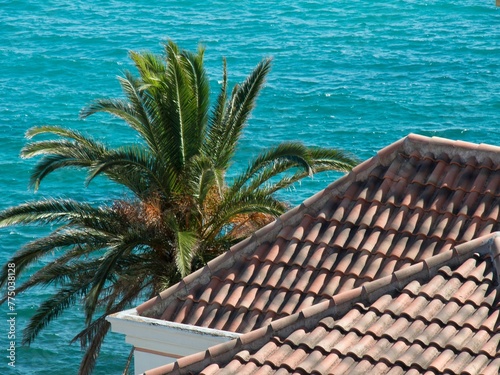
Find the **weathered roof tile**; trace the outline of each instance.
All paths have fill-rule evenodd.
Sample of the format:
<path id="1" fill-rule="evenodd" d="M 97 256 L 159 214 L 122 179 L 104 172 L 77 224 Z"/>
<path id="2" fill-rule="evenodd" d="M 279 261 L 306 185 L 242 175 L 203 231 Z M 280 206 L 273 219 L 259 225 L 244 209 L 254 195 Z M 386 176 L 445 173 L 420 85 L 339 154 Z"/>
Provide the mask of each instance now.
<path id="1" fill-rule="evenodd" d="M 389 373 L 461 373 L 498 372 L 498 297 L 500 269 L 500 250 L 487 254 L 485 249 L 500 248 L 500 240 L 488 235 L 500 229 L 500 148 L 410 135 L 359 166 L 350 174 L 334 183 L 247 240 L 231 249 L 230 255 L 210 263 L 208 267 L 138 308 L 139 313 L 180 322 L 192 322 L 209 327 L 221 327 L 238 332 L 249 332 L 287 315 L 296 317 L 299 311 L 304 311 L 303 319 L 307 322 L 319 313 L 326 319 L 325 311 L 330 311 L 335 322 L 331 327 L 323 324 L 315 331 L 307 331 L 301 341 L 290 341 L 295 331 L 288 332 L 285 328 L 268 332 L 262 346 L 271 339 L 278 346 L 272 356 L 262 360 L 265 351 L 249 359 L 239 358 L 237 368 L 233 361 L 225 364 L 240 374 L 249 371 L 264 370 L 274 374 L 299 368 L 302 373 L 348 373 L 354 371 Z M 473 239 L 487 236 L 479 242 Z M 291 344 L 281 345 L 282 339 Z"/>

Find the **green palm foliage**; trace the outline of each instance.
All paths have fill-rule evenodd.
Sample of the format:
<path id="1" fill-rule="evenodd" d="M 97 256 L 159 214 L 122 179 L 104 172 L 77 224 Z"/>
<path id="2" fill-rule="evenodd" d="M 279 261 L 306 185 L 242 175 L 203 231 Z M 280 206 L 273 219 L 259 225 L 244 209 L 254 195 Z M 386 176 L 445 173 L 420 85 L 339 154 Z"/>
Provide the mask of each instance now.
<path id="1" fill-rule="evenodd" d="M 271 66 L 269 58 L 260 62 L 244 82 L 228 91 L 225 60 L 221 89 L 213 109 L 209 107 L 210 88 L 203 63 L 204 50 L 200 48 L 196 53 L 181 50 L 172 42 L 165 44 L 165 54 L 161 56 L 146 52 L 129 54 L 139 75 L 127 72 L 119 79 L 125 98 L 96 100 L 80 113 L 83 118 L 103 111 L 124 120 L 143 140 L 134 146 L 111 147 L 76 131 L 56 126 L 36 127 L 27 132 L 27 139 L 47 134 L 51 140 L 30 141 L 21 151 L 24 158 L 40 157 L 31 175 L 31 184 L 36 190 L 47 175 L 59 169 L 78 168 L 88 171 L 86 184 L 100 174 L 130 190 L 130 198 L 116 199 L 99 206 L 68 199 L 47 199 L 24 204 L 0 212 L 0 226 L 38 224 L 57 228 L 48 235 L 28 243 L 13 255 L 8 263 L 15 263 L 17 275 L 45 257 L 52 256 L 55 260 L 39 269 L 18 290 L 18 294 L 33 287 L 52 285 L 56 293 L 40 306 L 24 331 L 24 344 L 30 344 L 45 327 L 66 309 L 82 302 L 87 326 L 74 337 L 86 350 L 80 368 L 81 375 L 92 371 L 103 340 L 110 327 L 105 316 L 125 309 L 140 298 L 149 298 L 229 248 L 233 244 L 286 211 L 287 206 L 273 194 L 314 173 L 330 170 L 349 171 L 356 161 L 339 150 L 307 147 L 297 142 L 282 143 L 257 156 L 242 173 L 228 182 L 226 176 L 242 133 Z M 1 271 L 0 282 L 5 284 L 8 274 L 6 264 Z"/>

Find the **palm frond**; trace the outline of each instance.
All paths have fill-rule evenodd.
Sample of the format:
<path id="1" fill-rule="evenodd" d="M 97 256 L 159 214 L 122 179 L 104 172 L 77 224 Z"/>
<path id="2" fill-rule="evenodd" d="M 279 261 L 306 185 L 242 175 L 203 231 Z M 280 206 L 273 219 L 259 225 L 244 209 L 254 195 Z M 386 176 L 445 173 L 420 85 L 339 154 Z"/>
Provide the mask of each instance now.
<path id="1" fill-rule="evenodd" d="M 186 231 L 176 231 L 176 238 L 177 242 L 176 263 L 177 267 L 180 272 L 182 277 L 184 277 L 191 273 L 191 262 L 194 255 L 196 251 L 196 247 L 198 239 L 195 233 Z"/>
<path id="2" fill-rule="evenodd" d="M 163 59 L 159 55 L 152 53 L 148 51 L 138 52 L 130 51 L 129 56 L 134 63 L 139 73 L 144 85 L 152 84 L 153 85 L 157 83 L 160 77 L 166 75 L 166 67 Z"/>
<path id="3" fill-rule="evenodd" d="M 209 82 L 203 64 L 204 48 L 200 46 L 196 55 L 188 51 L 182 51 L 180 61 L 182 67 L 190 85 L 196 112 L 196 119 L 190 123 L 190 127 L 186 129 L 187 133 L 187 143 L 189 150 L 187 154 L 188 159 L 199 154 L 204 140 L 208 120 L 210 89 Z"/>
<path id="4" fill-rule="evenodd" d="M 103 144 L 96 141 L 92 138 L 85 135 L 77 131 L 65 128 L 58 126 L 53 126 L 45 125 L 47 126 L 42 126 L 30 128 L 26 133 L 26 138 L 31 139 L 38 135 L 47 133 L 56 135 L 64 138 L 68 138 L 80 144 L 85 145 L 89 147 L 98 149 L 105 146 Z"/>
<path id="5" fill-rule="evenodd" d="M 342 172 L 348 172 L 352 170 L 359 162 L 357 158 L 342 150 L 329 148 L 320 148 L 314 147 L 309 149 L 309 153 L 311 158 L 314 162 L 314 173 L 321 171 L 332 170 Z"/>
<path id="6" fill-rule="evenodd" d="M 112 237 L 96 231 L 87 228 L 81 229 L 57 230 L 47 236 L 35 240 L 22 247 L 8 262 L 16 264 L 16 273 L 21 273 L 28 266 L 33 264 L 42 257 L 59 249 L 65 249 L 65 254 L 60 256 L 51 264 L 49 268 L 55 267 L 63 264 L 70 260 L 98 249 L 105 247 Z M 38 276 L 36 272 L 26 283 L 25 287 L 19 287 L 17 291 L 19 293 L 31 286 L 39 283 Z M 0 273 L 0 286 L 6 282 L 8 274 L 8 270 L 5 263 Z M 49 281 L 55 283 L 58 274 L 63 275 L 63 271 L 60 268 L 57 272 L 49 274 L 56 279 Z M 47 270 L 48 265 L 37 272 L 44 275 Z"/>
<path id="7" fill-rule="evenodd" d="M 202 207 L 209 192 L 215 185 L 220 192 L 221 187 L 216 180 L 217 173 L 212 164 L 210 158 L 204 155 L 198 155 L 190 160 L 185 176 L 186 182 L 190 185 L 194 198 L 196 198 L 198 206 Z"/>
<path id="8" fill-rule="evenodd" d="M 87 293 L 85 299 L 85 312 L 87 325 L 91 322 L 99 300 L 101 292 L 104 287 L 106 282 L 110 281 L 116 265 L 120 258 L 133 250 L 135 246 L 141 243 L 139 239 L 124 238 L 114 246 L 110 246 L 108 251 L 102 256 L 99 267 L 94 272 L 94 274 L 91 288 Z"/>
<path id="9" fill-rule="evenodd" d="M 121 147 L 110 152 L 106 156 L 94 161 L 89 170 L 89 174 L 86 180 L 87 185 L 97 176 L 104 173 L 112 179 L 116 181 L 123 181 L 122 176 L 124 171 L 126 171 L 137 179 L 145 179 L 150 181 L 148 185 L 154 184 L 158 190 L 162 185 L 163 181 L 159 180 L 156 171 L 161 168 L 154 157 L 146 148 L 134 145 L 130 146 Z"/>
<path id="10" fill-rule="evenodd" d="M 75 131 L 70 131 L 59 127 L 49 126 L 33 128 L 28 131 L 27 137 L 30 138 L 40 134 L 48 133 L 71 139 L 72 140 L 62 139 L 46 141 L 33 142 L 25 146 L 21 152 L 21 156 L 28 158 L 44 155 L 44 156 L 36 165 L 32 172 L 30 179 L 30 184 L 37 191 L 41 182 L 47 175 L 58 169 L 69 167 L 86 168 L 90 166 L 109 152 L 105 145 Z"/>
<path id="11" fill-rule="evenodd" d="M 77 283 L 80 282 L 82 275 L 90 271 L 89 269 L 97 268 L 100 262 L 98 259 L 89 259 L 74 261 L 69 257 L 63 260 L 59 258 L 55 261 L 45 266 L 36 272 L 26 281 L 19 286 L 16 291 L 17 293 L 21 293 L 35 287 L 45 287 L 50 285 L 56 287 L 56 288 L 61 287 L 63 288 L 76 280 Z M 90 283 L 92 279 L 88 278 L 88 283 Z M 2 304 L 4 301 L 2 298 Z"/>
<path id="12" fill-rule="evenodd" d="M 222 167 L 227 168 L 235 153 L 237 144 L 251 112 L 255 105 L 257 97 L 265 82 L 265 78 L 269 72 L 271 67 L 271 59 L 263 59 L 242 84 L 234 87 L 225 115 L 227 117 L 219 124 L 225 128 L 217 132 L 221 136 L 213 145 L 212 153 L 214 157 L 214 164 Z"/>
<path id="13" fill-rule="evenodd" d="M 35 314 L 31 318 L 28 324 L 23 331 L 23 338 L 22 343 L 23 345 L 32 343 L 41 330 L 47 326 L 50 322 L 59 316 L 70 306 L 74 305 L 79 297 L 86 293 L 88 286 L 88 280 L 83 280 L 79 282 L 74 282 L 64 287 L 59 288 L 56 294 L 49 299 L 45 300 L 38 308 Z"/>
<path id="14" fill-rule="evenodd" d="M 167 100 L 162 101 L 162 108 L 165 118 L 165 123 L 164 151 L 168 157 L 169 162 L 172 163 L 179 172 L 183 169 L 186 163 L 194 153 L 191 147 L 195 147 L 199 142 L 200 134 L 196 132 L 198 128 L 197 123 L 198 118 L 197 103 L 197 99 L 190 83 L 190 76 L 183 66 L 186 64 L 185 59 L 179 52 L 178 48 L 173 42 L 169 42 L 166 46 L 167 56 L 167 71 L 163 87 Z"/>
<path id="15" fill-rule="evenodd" d="M 227 163 L 223 163 L 220 157 L 222 151 L 220 143 L 223 141 L 226 128 L 225 120 L 227 121 L 226 111 L 227 93 L 227 63 L 226 59 L 223 59 L 223 77 L 220 91 L 215 106 L 214 106 L 210 123 L 205 139 L 203 151 L 204 155 L 210 156 L 213 161 L 218 161 L 218 164 L 214 164 L 218 169 L 227 168 Z M 222 187 L 222 181 L 218 181 L 218 185 Z"/>
<path id="16" fill-rule="evenodd" d="M 232 191 L 236 192 L 239 190 L 257 174 L 261 172 L 260 178 L 258 179 L 260 183 L 255 185 L 259 185 L 274 176 L 293 167 L 299 168 L 306 172 L 308 175 L 312 175 L 312 168 L 310 155 L 306 146 L 296 142 L 290 142 L 286 143 L 282 143 L 262 153 L 252 161 L 250 165 L 244 173 L 237 177 L 231 187 Z M 265 174 L 262 170 L 269 167 Z"/>
<path id="17" fill-rule="evenodd" d="M 111 326 L 111 324 L 105 320 L 105 315 L 98 320 L 98 325 L 96 325 L 89 345 L 81 361 L 78 373 L 80 375 L 90 375 L 95 366 L 102 344 Z"/>
<path id="18" fill-rule="evenodd" d="M 278 217 L 284 213 L 287 207 L 283 202 L 272 196 L 259 191 L 254 191 L 247 195 L 242 191 L 236 194 L 226 195 L 220 204 L 215 214 L 212 216 L 210 221 L 205 224 L 202 236 L 203 241 L 209 241 L 219 236 L 224 234 L 224 228 L 232 223 L 238 215 L 245 215 L 249 214 L 260 213 L 274 217 Z"/>
<path id="19" fill-rule="evenodd" d="M 71 340 L 72 343 L 78 340 L 82 348 L 86 348 L 85 354 L 80 364 L 79 373 L 81 375 L 91 374 L 95 366 L 100 350 L 103 341 L 111 325 L 106 320 L 106 316 L 120 311 L 126 308 L 139 294 L 144 287 L 141 282 L 133 284 L 127 283 L 127 291 L 118 302 L 112 304 L 107 307 L 104 314 L 90 323 Z"/>
<path id="20" fill-rule="evenodd" d="M 18 294 L 31 288 L 50 286 L 56 290 L 53 296 L 41 304 L 25 329 L 23 342 L 30 344 L 43 329 L 69 307 L 81 302 L 84 308 L 86 327 L 74 337 L 86 351 L 80 366 L 80 374 L 90 374 L 95 365 L 103 340 L 109 329 L 106 315 L 122 310 L 139 298 L 150 298 L 229 248 L 232 244 L 270 222 L 289 208 L 274 193 L 311 174 L 330 170 L 349 171 L 357 161 L 339 150 L 313 148 L 294 142 L 280 144 L 257 156 L 244 171 L 228 185 L 226 173 L 234 157 L 238 143 L 271 67 L 270 59 L 262 60 L 243 83 L 228 91 L 227 64 L 223 59 L 223 79 L 215 105 L 209 115 L 210 86 L 204 66 L 204 49 L 201 45 L 196 53 L 182 50 L 170 40 L 162 56 L 147 52 L 131 52 L 130 56 L 139 75 L 126 71 L 119 81 L 124 98 L 96 100 L 82 110 L 80 116 L 84 118 L 96 113 L 106 113 L 122 120 L 140 137 L 138 145 L 113 148 L 77 131 L 55 126 L 31 128 L 25 136 L 30 140 L 20 154 L 26 158 L 39 157 L 31 176 L 31 184 L 36 190 L 47 175 L 59 169 L 76 168 L 87 172 L 87 184 L 99 175 L 128 188 L 135 196 L 116 198 L 110 203 L 97 206 L 68 199 L 44 199 L 19 205 L 0 212 L 0 226 L 37 224 L 58 227 L 54 231 L 25 245 L 10 258 L 20 276 L 26 276 L 29 266 L 44 260 L 44 265 L 17 287 Z M 0 287 L 7 280 L 8 268 L 6 264 L 0 271 Z M 40 135 L 54 138 L 30 141 Z"/>
<path id="21" fill-rule="evenodd" d="M 44 199 L 39 201 L 25 203 L 15 207 L 12 207 L 0 212 L 0 227 L 3 227 L 12 225 L 36 223 L 41 224 L 53 224 L 70 222 L 74 220 L 83 220 L 86 218 L 100 217 L 107 212 L 96 208 L 87 203 L 84 203 L 69 199 Z"/>

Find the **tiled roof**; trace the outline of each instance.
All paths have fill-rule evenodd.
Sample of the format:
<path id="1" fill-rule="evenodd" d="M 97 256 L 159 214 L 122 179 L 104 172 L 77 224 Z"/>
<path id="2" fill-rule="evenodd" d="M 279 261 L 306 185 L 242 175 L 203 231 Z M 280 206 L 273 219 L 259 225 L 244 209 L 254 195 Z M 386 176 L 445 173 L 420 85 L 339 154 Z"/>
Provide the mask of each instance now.
<path id="1" fill-rule="evenodd" d="M 388 276 L 335 296 L 330 300 L 308 308 L 223 344 L 210 348 L 206 351 L 183 358 L 177 362 L 146 372 L 146 375 L 171 374 L 203 374 L 207 375 L 226 374 L 383 374 L 498 374 L 500 369 L 500 232 L 466 243 Z"/>
<path id="2" fill-rule="evenodd" d="M 253 235 L 155 298 L 136 308 L 140 315 L 217 329 L 243 333 L 266 326 L 271 322 L 325 301 L 333 301 L 336 295 L 356 288 L 438 254 L 446 252 L 457 245 L 500 230 L 500 147 L 411 135 L 378 152 L 376 156 L 356 167 L 353 171 Z"/>

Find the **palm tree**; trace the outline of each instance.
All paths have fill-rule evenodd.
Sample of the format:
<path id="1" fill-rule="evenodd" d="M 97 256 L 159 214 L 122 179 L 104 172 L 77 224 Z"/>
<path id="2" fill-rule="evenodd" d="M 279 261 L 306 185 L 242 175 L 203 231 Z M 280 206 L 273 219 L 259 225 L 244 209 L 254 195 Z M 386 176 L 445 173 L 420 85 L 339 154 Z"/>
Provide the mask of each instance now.
<path id="1" fill-rule="evenodd" d="M 40 157 L 32 173 L 30 182 L 35 191 L 45 177 L 56 170 L 74 167 L 88 171 L 87 184 L 100 174 L 128 189 L 129 198 L 114 199 L 107 204 L 95 205 L 70 199 L 45 199 L 20 205 L 0 212 L 0 225 L 37 224 L 57 227 L 50 234 L 26 244 L 12 256 L 8 263 L 14 263 L 18 275 L 44 257 L 55 254 L 55 260 L 41 268 L 16 290 L 19 294 L 35 286 L 55 285 L 55 294 L 41 304 L 24 331 L 23 344 L 30 344 L 47 325 L 67 308 L 83 301 L 86 327 L 74 337 L 86 350 L 79 369 L 79 374 L 89 374 L 94 366 L 103 340 L 110 327 L 105 317 L 128 307 L 139 298 L 149 298 L 229 248 L 233 244 L 286 211 L 288 205 L 274 196 L 276 192 L 313 173 L 330 170 L 349 171 L 357 162 L 339 150 L 307 147 L 297 142 L 282 143 L 257 156 L 243 172 L 229 182 L 226 173 L 235 154 L 237 145 L 271 65 L 269 58 L 260 62 L 244 82 L 228 93 L 225 60 L 221 89 L 211 114 L 209 107 L 210 88 L 203 63 L 204 50 L 200 47 L 196 53 L 181 50 L 172 41 L 165 44 L 165 56 L 148 53 L 129 53 L 140 76 L 127 72 L 119 79 L 125 98 L 97 100 L 80 112 L 83 118 L 102 111 L 124 120 L 140 137 L 141 144 L 113 148 L 79 132 L 56 126 L 36 127 L 27 132 L 27 139 L 43 134 L 53 136 L 50 140 L 31 141 L 21 151 L 24 158 Z M 4 285 L 8 277 L 7 263 L 0 273 L 0 282 Z"/>

